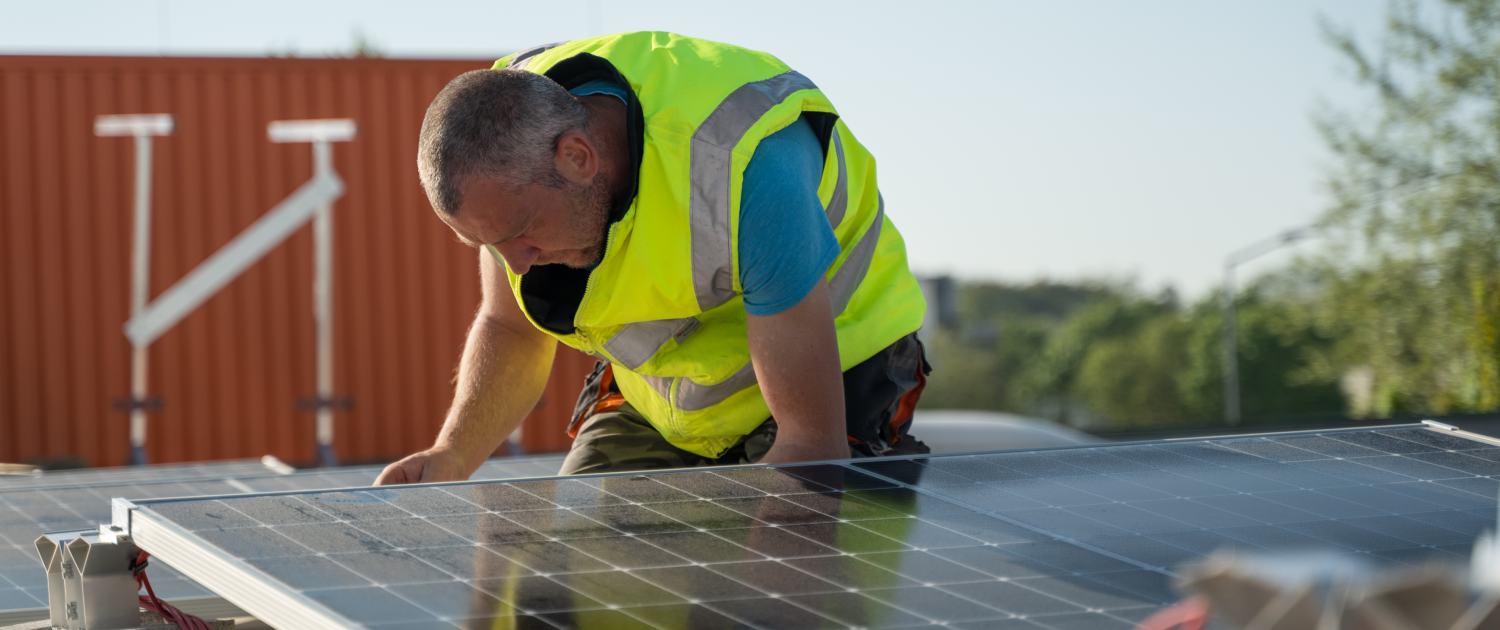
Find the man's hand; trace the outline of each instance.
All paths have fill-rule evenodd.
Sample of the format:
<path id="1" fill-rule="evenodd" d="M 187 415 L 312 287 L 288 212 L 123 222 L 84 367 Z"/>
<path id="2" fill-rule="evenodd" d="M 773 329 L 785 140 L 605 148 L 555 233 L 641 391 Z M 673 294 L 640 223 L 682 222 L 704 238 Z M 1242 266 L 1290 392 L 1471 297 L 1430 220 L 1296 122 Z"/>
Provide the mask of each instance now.
<path id="1" fill-rule="evenodd" d="M 835 325 L 826 283 L 820 282 L 801 302 L 783 312 L 768 316 L 747 316 L 748 343 L 758 383 L 777 423 L 776 441 L 760 463 L 776 463 L 847 458 L 850 454 L 846 434 L 846 417 L 842 376 Z"/>
<path id="2" fill-rule="evenodd" d="M 467 480 L 472 473 L 469 467 L 458 453 L 446 449 L 432 448 L 406 457 L 387 466 L 376 480 L 374 486 L 419 483 L 429 483 Z"/>

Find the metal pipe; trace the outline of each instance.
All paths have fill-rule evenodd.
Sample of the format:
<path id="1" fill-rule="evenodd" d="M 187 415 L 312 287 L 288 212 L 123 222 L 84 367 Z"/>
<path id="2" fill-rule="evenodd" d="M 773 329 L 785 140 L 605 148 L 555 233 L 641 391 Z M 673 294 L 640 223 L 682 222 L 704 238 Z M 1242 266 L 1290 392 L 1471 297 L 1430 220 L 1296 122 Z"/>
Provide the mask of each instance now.
<path id="1" fill-rule="evenodd" d="M 1224 323 L 1223 338 L 1225 423 L 1230 426 L 1238 425 L 1242 421 L 1238 361 L 1236 294 L 1234 276 L 1235 268 L 1239 265 L 1280 248 L 1313 235 L 1310 229 L 1304 227 L 1287 230 L 1275 236 L 1232 253 L 1225 259 L 1223 293 Z"/>
<path id="2" fill-rule="evenodd" d="M 147 307 L 149 296 L 151 225 L 152 137 L 172 135 L 176 124 L 172 116 L 165 114 L 128 114 L 124 115 L 103 115 L 95 118 L 94 135 L 101 137 L 133 137 L 135 150 L 134 217 L 131 268 L 130 311 L 133 318 Z M 134 465 L 146 465 L 147 413 L 152 404 L 147 401 L 149 343 L 139 343 L 132 339 L 130 399 L 122 406 L 130 415 L 128 462 Z"/>
<path id="3" fill-rule="evenodd" d="M 124 327 L 126 335 L 135 345 L 148 346 L 313 218 L 319 206 L 342 195 L 345 188 L 342 181 L 332 175 L 327 177 L 315 177 L 304 184 L 171 286 L 166 289 L 138 315 L 132 317 Z"/>
<path id="4" fill-rule="evenodd" d="M 131 317 L 144 309 L 149 299 L 149 273 L 151 238 L 151 214 L 150 207 L 151 189 L 152 139 L 150 135 L 138 134 L 134 136 L 136 153 L 134 220 L 134 238 L 132 259 Z M 129 464 L 134 465 L 146 465 L 147 412 L 144 406 L 148 390 L 148 345 L 133 345 L 131 367 L 130 443 Z"/>
<path id="5" fill-rule="evenodd" d="M 1226 262 L 1224 273 L 1224 282 L 1223 295 L 1224 317 L 1223 343 L 1224 347 L 1224 389 L 1225 423 L 1230 426 L 1239 425 L 1241 412 L 1237 353 L 1237 328 L 1235 304 L 1234 265 Z"/>
<path id="6" fill-rule="evenodd" d="M 318 404 L 316 415 L 316 435 L 319 461 L 322 466 L 331 467 L 337 465 L 333 449 L 333 357 L 332 304 L 332 226 L 331 203 L 325 202 L 318 207 L 314 218 L 315 272 L 313 287 L 313 300 L 316 334 L 316 381 Z M 332 173 L 330 144 L 325 141 L 313 142 L 315 174 L 321 176 Z"/>

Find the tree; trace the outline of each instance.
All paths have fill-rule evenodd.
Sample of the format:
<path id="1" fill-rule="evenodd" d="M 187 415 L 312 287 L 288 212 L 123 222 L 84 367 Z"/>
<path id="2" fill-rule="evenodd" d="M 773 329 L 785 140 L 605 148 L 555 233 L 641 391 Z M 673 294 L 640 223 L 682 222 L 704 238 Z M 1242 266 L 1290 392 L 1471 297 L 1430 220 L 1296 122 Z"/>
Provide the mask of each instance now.
<path id="1" fill-rule="evenodd" d="M 1222 313 L 1218 295 L 1209 295 L 1185 309 L 1170 292 L 1151 297 L 1128 285 L 1041 282 L 1029 285 L 970 283 L 958 286 L 959 329 L 928 335 L 935 371 L 921 401 L 924 408 L 994 409 L 1049 419 L 1092 430 L 1216 425 L 1222 422 Z M 1239 300 L 1241 380 L 1246 420 L 1274 423 L 1338 416 L 1344 404 L 1335 378 L 1324 377 L 1323 364 L 1334 341 L 1320 335 L 1304 314 L 1314 286 L 1292 270 L 1266 276 L 1249 287 Z"/>
<path id="2" fill-rule="evenodd" d="M 1178 385 L 1179 375 L 1186 363 L 1187 338 L 1190 331 L 1188 324 L 1177 312 L 1159 312 L 1139 320 L 1130 334 L 1113 336 L 1094 342 L 1079 362 L 1072 390 L 1092 414 L 1109 420 L 1109 429 L 1185 424 L 1190 418 L 1190 411 L 1184 404 Z"/>
<path id="3" fill-rule="evenodd" d="M 1171 424 L 1184 420 L 1183 408 L 1165 392 L 1171 389 L 1176 367 L 1181 365 L 1180 308 L 1173 299 L 1149 299 L 1123 292 L 1080 309 L 1048 334 L 1042 349 L 1028 358 L 1016 386 L 1016 399 L 1031 413 L 1080 427 L 1108 429 L 1118 425 Z"/>
<path id="4" fill-rule="evenodd" d="M 386 55 L 381 48 L 364 34 L 363 30 L 356 27 L 351 34 L 351 43 L 348 51 L 336 53 L 331 56 L 341 58 L 368 59 L 382 58 Z"/>
<path id="5" fill-rule="evenodd" d="M 1242 413 L 1246 424 L 1284 424 L 1301 420 L 1331 420 L 1341 418 L 1345 404 L 1336 378 L 1327 376 L 1328 370 L 1321 368 L 1336 340 L 1322 336 L 1305 315 L 1306 300 L 1294 270 L 1273 273 L 1252 284 L 1237 298 L 1238 354 Z M 1224 406 L 1223 373 L 1223 313 L 1220 294 L 1209 295 L 1193 307 L 1186 342 L 1187 363 L 1179 374 L 1178 388 L 1189 417 L 1210 424 L 1222 423 Z"/>
<path id="6" fill-rule="evenodd" d="M 1049 334 L 1076 312 L 1091 304 L 1117 297 L 1124 288 L 1101 282 L 1065 283 L 1044 280 L 1022 285 L 993 282 L 962 283 L 958 286 L 957 307 L 960 325 L 953 331 L 925 331 L 935 370 L 920 402 L 923 408 L 983 409 L 1033 414 L 1031 400 L 1021 388 L 1021 381 L 1045 346 Z"/>
<path id="7" fill-rule="evenodd" d="M 1373 53 L 1351 34 L 1325 24 L 1325 34 L 1351 64 L 1357 81 L 1374 96 L 1374 116 L 1329 111 L 1318 118 L 1319 129 L 1338 160 L 1327 181 L 1335 203 L 1318 224 L 1330 246 L 1326 254 L 1308 265 L 1321 275 L 1322 290 L 1310 315 L 1325 335 L 1341 339 L 1321 364 L 1325 381 L 1357 369 L 1374 375 L 1370 405 L 1354 412 L 1381 417 L 1403 412 L 1440 414 L 1500 409 L 1500 349 L 1496 332 L 1500 325 L 1500 0 L 1439 0 L 1423 4 L 1405 0 L 1391 4 L 1387 30 Z"/>

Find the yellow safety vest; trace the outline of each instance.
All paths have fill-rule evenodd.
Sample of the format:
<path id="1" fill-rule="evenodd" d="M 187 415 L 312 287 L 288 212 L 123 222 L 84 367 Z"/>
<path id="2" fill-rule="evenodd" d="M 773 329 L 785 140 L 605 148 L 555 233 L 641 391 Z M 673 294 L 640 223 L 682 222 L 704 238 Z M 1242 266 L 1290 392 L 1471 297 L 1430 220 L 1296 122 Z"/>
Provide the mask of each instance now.
<path id="1" fill-rule="evenodd" d="M 640 32 L 604 36 L 534 48 L 499 60 L 494 66 L 542 73 L 586 53 L 607 61 L 629 85 L 644 121 L 637 193 L 630 208 L 610 227 L 604 258 L 590 274 L 570 332 L 544 328 L 529 305 L 524 309 L 534 325 L 567 345 L 613 363 L 616 383 L 628 401 L 675 447 L 715 458 L 771 416 L 750 363 L 737 248 L 742 175 L 760 140 L 790 125 L 805 112 L 827 122 L 820 133 L 827 153 L 819 194 L 842 251 L 826 274 L 835 319 L 841 367 L 845 371 L 919 328 L 927 305 L 907 263 L 904 242 L 887 216 L 877 187 L 875 160 L 839 119 L 831 102 L 810 80 L 767 53 L 663 32 Z M 522 277 L 506 269 L 512 290 L 523 305 Z"/>

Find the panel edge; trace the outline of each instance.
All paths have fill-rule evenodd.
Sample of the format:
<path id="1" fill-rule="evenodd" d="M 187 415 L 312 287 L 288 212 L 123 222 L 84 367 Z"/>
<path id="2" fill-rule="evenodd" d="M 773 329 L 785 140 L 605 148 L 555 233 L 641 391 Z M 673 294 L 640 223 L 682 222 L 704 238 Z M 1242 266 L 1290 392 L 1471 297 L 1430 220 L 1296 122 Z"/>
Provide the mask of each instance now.
<path id="1" fill-rule="evenodd" d="M 361 626 L 295 593 L 246 564 L 193 542 L 190 535 L 171 523 L 161 521 L 148 511 L 131 508 L 131 535 L 139 547 L 146 550 L 189 578 L 258 619 L 276 628 L 344 628 L 355 630 Z"/>

